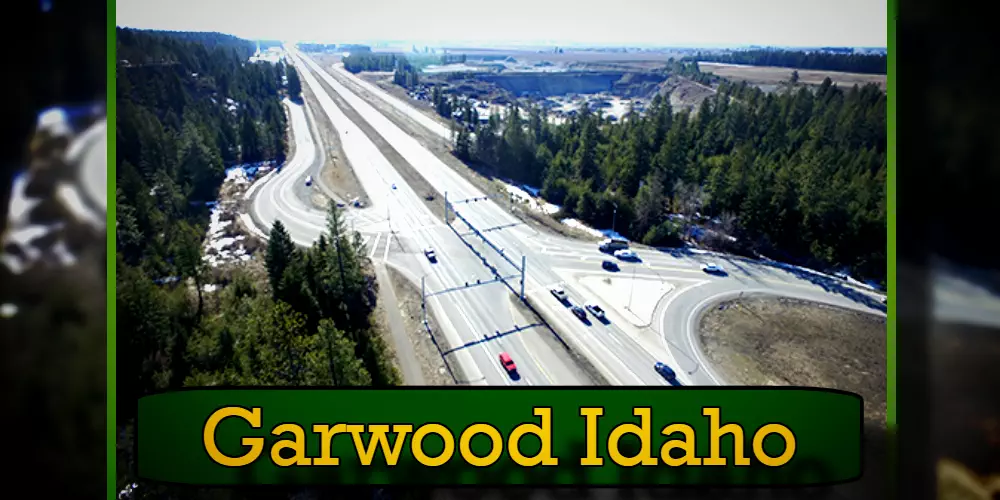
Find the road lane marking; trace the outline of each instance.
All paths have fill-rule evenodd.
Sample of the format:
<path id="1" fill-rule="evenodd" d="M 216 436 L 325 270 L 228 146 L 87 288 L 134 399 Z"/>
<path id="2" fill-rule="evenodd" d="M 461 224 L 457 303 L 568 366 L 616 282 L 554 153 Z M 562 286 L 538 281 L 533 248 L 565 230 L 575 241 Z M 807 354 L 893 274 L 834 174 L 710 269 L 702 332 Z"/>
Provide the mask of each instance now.
<path id="1" fill-rule="evenodd" d="M 372 243 L 371 249 L 369 253 L 369 259 L 373 259 L 375 254 L 378 247 L 378 244 L 381 238 L 381 233 L 376 233 L 374 237 L 374 241 Z"/>
<path id="2" fill-rule="evenodd" d="M 539 369 L 550 385 L 554 385 L 553 379 L 544 368 L 535 355 L 531 352 L 523 338 L 518 338 L 521 345 L 537 367 Z M 512 301 L 508 300 L 508 309 L 511 315 L 512 319 L 517 315 Z M 530 333 L 532 330 L 525 330 L 525 334 Z"/>
<path id="3" fill-rule="evenodd" d="M 386 244 L 382 259 L 387 260 L 391 245 L 392 237 L 393 239 L 393 233 L 388 233 L 386 239 Z"/>

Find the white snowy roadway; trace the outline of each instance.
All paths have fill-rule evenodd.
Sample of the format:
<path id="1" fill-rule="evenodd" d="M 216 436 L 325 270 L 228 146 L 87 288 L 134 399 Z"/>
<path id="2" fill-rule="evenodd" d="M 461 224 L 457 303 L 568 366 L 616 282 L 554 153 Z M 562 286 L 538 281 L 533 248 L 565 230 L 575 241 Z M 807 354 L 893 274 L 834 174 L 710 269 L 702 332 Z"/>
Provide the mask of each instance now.
<path id="1" fill-rule="evenodd" d="M 467 283 L 491 280 L 490 274 L 454 233 L 426 208 L 419 196 L 408 186 L 372 142 L 337 106 L 308 70 L 293 56 L 304 82 L 317 97 L 322 112 L 328 116 L 337 132 L 345 154 L 372 202 L 370 207 L 360 210 L 348 209 L 348 224 L 354 221 L 357 231 L 369 234 L 372 256 L 380 240 L 385 244 L 384 258 L 418 282 L 421 276 L 426 276 L 428 292 L 437 292 L 428 301 L 451 345 L 470 384 L 551 384 L 568 385 L 588 383 L 588 379 L 563 355 L 558 354 L 538 336 L 546 334 L 538 328 L 531 328 L 511 310 L 509 292 L 502 284 L 496 283 L 461 289 Z M 325 228 L 325 211 L 308 203 L 311 191 L 303 186 L 306 174 L 318 177 L 317 144 L 311 135 L 302 105 L 288 103 L 290 122 L 296 143 L 295 155 L 280 172 L 271 174 L 251 188 L 253 217 L 262 225 L 269 226 L 275 220 L 282 220 L 297 243 L 308 246 Z M 518 377 L 512 378 L 499 366 L 498 355 L 508 351 L 518 362 Z M 434 246 L 441 258 L 436 265 L 422 257 L 421 249 Z M 496 332 L 512 332 L 489 340 L 482 337 Z M 390 247 L 396 251 L 390 256 Z"/>
<path id="2" fill-rule="evenodd" d="M 573 303 L 589 301 L 606 302 L 566 279 L 567 274 L 600 273 L 600 262 L 604 257 L 591 244 L 540 234 L 522 224 L 490 200 L 457 206 L 458 211 L 479 229 L 502 228 L 488 233 L 490 239 L 519 265 L 521 255 L 528 255 L 527 291 L 538 308 L 546 310 L 554 327 L 587 356 L 611 383 L 624 385 L 665 383 L 652 369 L 653 362 L 661 360 L 678 367 L 682 382 L 694 385 L 725 383 L 707 367 L 697 348 L 693 323 L 703 308 L 732 294 L 755 292 L 801 297 L 879 313 L 878 295 L 827 283 L 820 279 L 796 274 L 764 264 L 732 260 L 727 266 L 733 274 L 723 278 L 707 276 L 698 267 L 707 258 L 697 255 L 671 255 L 654 251 L 644 252 L 644 261 L 636 266 L 636 275 L 665 280 L 678 286 L 658 305 L 655 322 L 646 329 L 630 328 L 612 311 L 610 325 L 584 325 L 548 296 L 548 288 L 565 281 Z M 301 58 L 439 192 L 447 192 L 451 200 L 481 197 L 485 195 L 455 172 L 415 139 L 358 95 L 380 99 L 410 116 L 416 122 L 440 135 L 447 133 L 439 123 L 376 87 L 335 66 L 329 74 L 306 56 Z M 503 263 L 499 254 L 486 249 L 491 261 L 501 269 L 513 271 L 513 267 Z M 632 272 L 629 264 L 623 264 L 622 276 Z"/>

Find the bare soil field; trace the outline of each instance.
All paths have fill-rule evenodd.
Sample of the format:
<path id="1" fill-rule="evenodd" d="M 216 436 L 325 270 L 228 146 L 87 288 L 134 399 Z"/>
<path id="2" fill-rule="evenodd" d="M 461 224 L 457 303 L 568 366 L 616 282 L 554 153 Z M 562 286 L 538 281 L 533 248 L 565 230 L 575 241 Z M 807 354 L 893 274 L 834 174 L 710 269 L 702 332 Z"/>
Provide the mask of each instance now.
<path id="1" fill-rule="evenodd" d="M 670 103 L 672 108 L 676 112 L 686 109 L 692 112 L 696 112 L 701 105 L 702 101 L 716 93 L 716 90 L 710 87 L 690 80 L 686 78 L 672 76 L 665 81 L 661 87 L 659 92 L 663 95 L 669 95 Z"/>
<path id="2" fill-rule="evenodd" d="M 429 385 L 457 385 L 459 380 L 467 380 L 457 362 L 452 364 L 450 357 L 442 357 L 442 353 L 450 349 L 432 312 L 428 310 L 428 322 L 432 334 L 427 333 L 422 323 L 421 296 L 418 288 L 392 267 L 387 266 L 387 270 L 398 301 L 407 335 L 411 341 L 425 381 Z"/>
<path id="3" fill-rule="evenodd" d="M 723 302 L 705 312 L 700 321 L 700 340 L 705 353 L 726 381 L 734 384 L 758 386 L 779 385 L 796 385 L 834 388 L 859 394 L 864 398 L 865 416 L 868 423 L 885 425 L 886 405 L 886 323 L 885 317 L 800 300 L 767 296 L 754 296 Z"/>
<path id="4" fill-rule="evenodd" d="M 701 71 L 718 75 L 736 81 L 746 81 L 753 84 L 768 85 L 787 82 L 795 68 L 760 66 L 739 66 L 705 62 L 698 62 Z M 870 83 L 878 84 L 884 91 L 886 87 L 886 75 L 879 75 L 828 71 L 797 69 L 800 83 L 812 85 L 819 85 L 827 76 L 840 87 L 850 87 L 856 84 L 860 86 Z"/>
<path id="5" fill-rule="evenodd" d="M 344 202 L 348 202 L 357 196 L 366 206 L 371 204 L 367 195 L 347 159 L 336 131 L 329 119 L 323 112 L 317 112 L 321 109 L 315 95 L 308 86 L 303 85 L 303 96 L 309 103 L 310 108 L 313 112 L 307 114 L 308 119 L 312 122 L 319 135 L 318 140 L 321 147 L 325 162 L 321 170 L 321 181 Z M 289 139 L 290 144 L 294 144 L 294 140 Z"/>

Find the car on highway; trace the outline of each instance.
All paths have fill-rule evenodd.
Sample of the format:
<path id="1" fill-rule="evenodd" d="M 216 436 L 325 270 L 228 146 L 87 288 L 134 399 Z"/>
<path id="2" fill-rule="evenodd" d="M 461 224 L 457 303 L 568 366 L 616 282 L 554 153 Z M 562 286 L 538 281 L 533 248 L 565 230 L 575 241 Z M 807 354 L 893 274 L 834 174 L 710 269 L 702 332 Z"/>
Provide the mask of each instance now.
<path id="1" fill-rule="evenodd" d="M 515 373 L 517 369 L 516 365 L 509 354 L 505 352 L 501 352 L 499 355 L 499 359 L 501 364 L 508 373 L 511 374 Z"/>
<path id="2" fill-rule="evenodd" d="M 612 271 L 616 271 L 620 269 L 619 268 L 618 264 L 612 261 L 608 260 L 604 260 L 602 263 L 602 268 L 606 270 Z"/>
<path id="3" fill-rule="evenodd" d="M 724 269 L 720 266 L 716 264 L 712 263 L 705 263 L 707 264 L 702 264 L 701 269 L 703 271 L 710 274 L 723 274 L 725 273 Z"/>
<path id="4" fill-rule="evenodd" d="M 585 305 L 585 309 L 602 321 L 606 319 L 606 314 L 604 310 L 600 306 L 595 303 L 588 303 Z"/>
<path id="5" fill-rule="evenodd" d="M 313 180 L 311 176 L 307 176 L 305 180 L 305 185 L 307 186 L 311 186 L 313 182 Z"/>
<path id="6" fill-rule="evenodd" d="M 393 191 L 394 190 L 398 189 L 396 188 L 396 184 L 394 182 L 391 187 L 392 187 Z"/>
<path id="7" fill-rule="evenodd" d="M 550 289 L 550 293 L 558 300 L 564 303 L 568 302 L 568 296 L 565 290 L 561 287 L 555 287 Z"/>
<path id="8" fill-rule="evenodd" d="M 629 249 L 622 249 L 614 252 L 614 257 L 624 260 L 634 260 L 638 258 L 638 255 L 633 250 Z"/>
<path id="9" fill-rule="evenodd" d="M 437 258 L 436 259 L 436 254 L 433 248 L 424 248 L 424 253 L 428 260 L 432 262 L 436 262 Z"/>
<path id="10" fill-rule="evenodd" d="M 581 307 L 577 305 L 575 305 L 571 307 L 571 311 L 581 320 L 586 321 L 586 311 Z"/>
<path id="11" fill-rule="evenodd" d="M 669 382 L 674 383 L 676 380 L 676 375 L 674 371 L 670 367 L 665 364 L 661 362 L 656 362 L 654 366 L 654 370 Z"/>
<path id="12" fill-rule="evenodd" d="M 625 249 L 629 247 L 629 241 L 621 238 L 608 238 L 599 243 L 599 250 L 603 252 L 610 253 L 614 252 L 621 249 Z"/>

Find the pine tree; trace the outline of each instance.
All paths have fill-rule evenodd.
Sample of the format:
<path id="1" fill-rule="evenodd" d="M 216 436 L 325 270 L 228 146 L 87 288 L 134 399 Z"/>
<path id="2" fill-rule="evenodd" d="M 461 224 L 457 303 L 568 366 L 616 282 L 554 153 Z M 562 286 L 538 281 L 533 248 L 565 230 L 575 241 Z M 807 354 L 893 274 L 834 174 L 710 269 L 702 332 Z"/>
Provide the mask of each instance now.
<path id="1" fill-rule="evenodd" d="M 255 163 L 263 160 L 263 146 L 257 126 L 251 117 L 249 112 L 244 112 L 242 117 L 241 126 L 241 136 L 242 152 L 241 161 L 244 163 Z"/>
<path id="2" fill-rule="evenodd" d="M 280 289 L 281 280 L 284 275 L 286 269 L 293 260 L 295 256 L 296 248 L 283 224 L 280 220 L 275 220 L 269 234 L 265 262 L 270 283 L 274 295 L 277 296 Z"/>
<path id="3" fill-rule="evenodd" d="M 302 88 L 300 78 L 296 69 L 294 66 L 288 65 L 287 70 L 288 92 L 291 99 L 298 102 L 301 102 L 302 96 Z"/>

